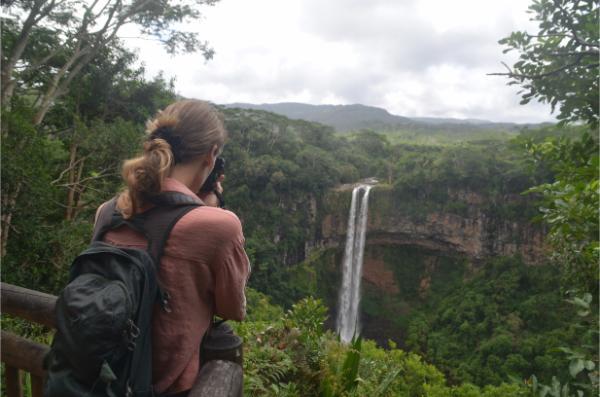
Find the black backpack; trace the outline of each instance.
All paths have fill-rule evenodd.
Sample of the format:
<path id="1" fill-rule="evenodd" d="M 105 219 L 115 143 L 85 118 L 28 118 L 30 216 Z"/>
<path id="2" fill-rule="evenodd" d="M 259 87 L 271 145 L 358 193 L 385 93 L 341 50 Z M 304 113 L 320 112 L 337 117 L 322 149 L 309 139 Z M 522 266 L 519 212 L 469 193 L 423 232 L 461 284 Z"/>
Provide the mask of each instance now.
<path id="1" fill-rule="evenodd" d="M 158 278 L 159 265 L 166 241 L 173 227 L 183 215 L 202 204 L 200 200 L 175 192 L 160 193 L 153 201 L 157 206 L 128 220 L 124 219 L 116 209 L 116 198 L 103 205 L 97 220 L 91 245 L 76 258 L 71 265 L 69 282 L 58 298 L 56 305 L 56 332 L 50 351 L 45 360 L 48 371 L 48 376 L 44 393 L 44 397 L 155 397 L 152 387 L 152 315 L 155 304 L 160 304 L 164 310 L 169 311 L 167 291 L 161 287 Z M 148 242 L 147 250 L 120 248 L 101 241 L 107 231 L 125 225 L 145 235 Z"/>

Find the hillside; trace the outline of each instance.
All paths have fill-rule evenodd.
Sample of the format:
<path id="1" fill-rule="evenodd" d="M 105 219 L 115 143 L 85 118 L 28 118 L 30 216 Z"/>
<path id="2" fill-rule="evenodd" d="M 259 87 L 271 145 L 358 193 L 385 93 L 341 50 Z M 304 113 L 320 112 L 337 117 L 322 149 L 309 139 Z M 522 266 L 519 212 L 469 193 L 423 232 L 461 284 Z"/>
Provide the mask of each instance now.
<path id="1" fill-rule="evenodd" d="M 289 102 L 284 103 L 263 104 L 235 103 L 223 105 L 228 108 L 241 108 L 267 111 L 286 116 L 291 119 L 301 119 L 321 123 L 332 127 L 339 132 L 358 131 L 364 129 L 368 129 L 380 131 L 393 131 L 408 130 L 421 132 L 434 130 L 452 133 L 468 131 L 492 131 L 515 132 L 522 128 L 530 125 L 511 123 L 500 123 L 476 119 L 465 119 L 422 117 L 411 118 L 392 114 L 381 108 L 359 104 L 345 105 L 316 105 Z"/>

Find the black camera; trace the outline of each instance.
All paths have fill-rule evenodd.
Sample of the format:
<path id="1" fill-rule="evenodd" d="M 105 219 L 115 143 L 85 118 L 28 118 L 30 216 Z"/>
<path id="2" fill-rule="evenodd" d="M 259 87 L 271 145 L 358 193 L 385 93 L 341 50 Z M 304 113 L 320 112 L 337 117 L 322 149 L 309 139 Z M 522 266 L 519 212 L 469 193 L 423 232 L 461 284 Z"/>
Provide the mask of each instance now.
<path id="1" fill-rule="evenodd" d="M 218 178 L 224 174 L 225 168 L 225 159 L 222 157 L 218 157 L 215 162 L 215 166 L 200 189 L 200 192 L 207 193 L 212 191 L 215 189 Z"/>

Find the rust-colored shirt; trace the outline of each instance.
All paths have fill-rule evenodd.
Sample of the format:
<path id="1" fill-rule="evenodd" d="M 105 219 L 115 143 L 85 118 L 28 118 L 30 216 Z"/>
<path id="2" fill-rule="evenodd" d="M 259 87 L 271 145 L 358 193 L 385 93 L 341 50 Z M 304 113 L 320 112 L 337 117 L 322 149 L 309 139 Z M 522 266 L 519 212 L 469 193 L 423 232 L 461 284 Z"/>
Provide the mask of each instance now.
<path id="1" fill-rule="evenodd" d="M 157 305 L 153 318 L 153 380 L 156 393 L 175 393 L 188 390 L 193 386 L 199 370 L 200 346 L 202 338 L 209 325 L 214 314 L 226 319 L 241 321 L 244 317 L 246 303 L 244 290 L 250 269 L 249 261 L 244 249 L 244 238 L 240 221 L 234 213 L 220 208 L 202 206 L 189 212 L 178 221 L 168 238 L 160 265 L 159 278 L 171 296 L 170 305 L 173 312 L 167 313 Z M 125 226 L 105 234 L 104 241 L 119 246 L 145 248 L 146 242 L 143 236 Z M 162 191 L 175 191 L 190 195 L 195 195 L 185 185 L 175 179 L 167 178 Z"/>

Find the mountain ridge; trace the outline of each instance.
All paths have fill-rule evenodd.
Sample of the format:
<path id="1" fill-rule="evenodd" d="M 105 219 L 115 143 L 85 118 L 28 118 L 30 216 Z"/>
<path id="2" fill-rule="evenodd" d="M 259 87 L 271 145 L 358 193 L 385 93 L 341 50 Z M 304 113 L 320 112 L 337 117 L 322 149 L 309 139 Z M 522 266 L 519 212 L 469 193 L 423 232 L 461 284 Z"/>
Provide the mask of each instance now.
<path id="1" fill-rule="evenodd" d="M 292 119 L 299 119 L 316 122 L 330 126 L 339 132 L 357 131 L 362 129 L 381 130 L 390 130 L 406 128 L 414 129 L 433 128 L 452 131 L 458 129 L 476 129 L 487 130 L 492 129 L 510 131 L 516 131 L 523 127 L 540 124 L 522 124 L 506 122 L 499 122 L 470 118 L 465 119 L 426 117 L 408 117 L 395 115 L 382 108 L 360 104 L 340 105 L 317 105 L 295 102 L 288 102 L 255 104 L 240 102 L 221 105 L 227 108 L 236 108 L 262 110 L 282 115 Z"/>

